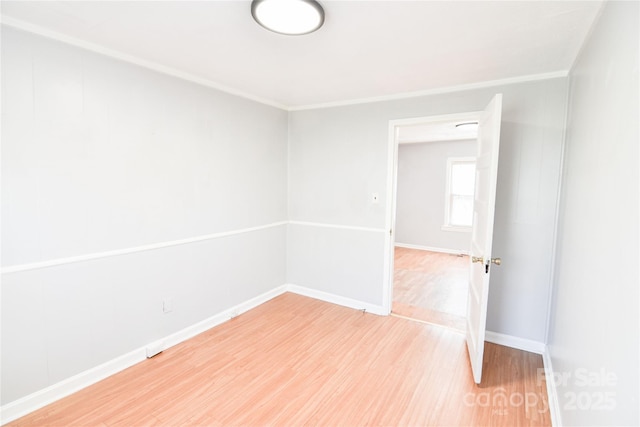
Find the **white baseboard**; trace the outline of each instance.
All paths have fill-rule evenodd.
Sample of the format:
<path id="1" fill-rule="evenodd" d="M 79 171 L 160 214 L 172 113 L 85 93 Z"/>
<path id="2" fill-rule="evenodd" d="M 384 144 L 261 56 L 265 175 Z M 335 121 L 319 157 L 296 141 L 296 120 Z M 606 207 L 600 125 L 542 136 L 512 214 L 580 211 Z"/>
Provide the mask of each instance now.
<path id="1" fill-rule="evenodd" d="M 102 380 L 145 360 L 146 356 L 146 346 L 137 349 L 83 372 L 0 407 L 0 424 L 3 425 L 19 418 Z M 162 348 L 167 349 L 229 320 L 234 317 L 260 305 L 269 300 L 287 291 L 287 286 L 283 285 L 276 288 L 195 324 L 183 329 L 160 340 L 155 340 L 154 345 L 162 341 Z"/>
<path id="2" fill-rule="evenodd" d="M 545 351 L 545 344 L 541 342 L 535 341 L 513 336 L 490 331 L 486 331 L 485 336 L 485 341 L 521 350 L 543 355 Z"/>
<path id="3" fill-rule="evenodd" d="M 146 345 L 140 348 L 43 389 L 0 407 L 0 423 L 3 425 L 100 381 L 112 375 L 136 364 L 146 359 Z M 162 342 L 162 348 L 167 349 L 223 323 L 236 316 L 252 309 L 286 292 L 290 292 L 327 302 L 383 316 L 389 314 L 380 306 L 341 296 L 293 284 L 286 284 L 278 287 L 170 335 L 153 343 Z M 535 353 L 542 354 L 545 368 L 547 372 L 551 372 L 551 361 L 545 345 L 539 342 L 488 331 L 485 337 L 486 341 Z M 547 382 L 547 388 L 552 421 L 554 426 L 559 425 L 558 402 L 554 382 Z"/>
<path id="4" fill-rule="evenodd" d="M 384 310 L 382 306 L 375 305 L 368 303 L 329 293 L 293 284 L 287 284 L 287 291 L 312 298 L 331 303 L 359 310 L 365 310 L 367 312 L 379 315 L 388 315 L 389 313 Z"/>
<path id="5" fill-rule="evenodd" d="M 546 346 L 542 355 L 543 359 L 543 363 L 546 375 L 546 385 L 548 400 L 551 422 L 552 426 L 561 427 L 562 425 L 560 413 L 560 407 L 558 397 L 558 393 L 555 381 L 554 380 L 552 363 L 548 347 Z"/>
<path id="6" fill-rule="evenodd" d="M 550 416 L 552 426 L 557 427 L 562 426 L 561 422 L 557 389 L 554 381 L 552 364 L 548 348 L 544 343 L 489 331 L 485 332 L 485 341 L 538 354 L 542 356 L 546 380 L 546 386 Z"/>
<path id="7" fill-rule="evenodd" d="M 2 425 L 6 424 L 32 412 L 78 391 L 132 366 L 146 359 L 145 347 L 142 347 L 95 367 L 28 395 L 17 400 L 4 405 L 0 409 L 0 421 Z"/>
<path id="8" fill-rule="evenodd" d="M 394 245 L 397 247 L 402 247 L 402 248 L 422 250 L 450 254 L 452 254 L 459 255 L 457 254 L 468 255 L 469 251 L 453 249 L 441 248 L 427 246 L 411 244 L 400 243 L 396 242 Z"/>
<path id="9" fill-rule="evenodd" d="M 185 341 L 197 335 L 223 323 L 272 299 L 288 291 L 284 284 L 276 288 L 235 306 L 211 317 L 181 330 L 164 338 L 164 350 Z"/>

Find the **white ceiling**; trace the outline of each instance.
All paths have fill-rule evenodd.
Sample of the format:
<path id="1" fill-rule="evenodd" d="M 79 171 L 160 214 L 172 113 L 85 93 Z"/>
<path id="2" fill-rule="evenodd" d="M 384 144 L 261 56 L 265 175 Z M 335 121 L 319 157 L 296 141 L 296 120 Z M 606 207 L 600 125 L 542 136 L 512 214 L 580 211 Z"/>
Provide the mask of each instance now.
<path id="1" fill-rule="evenodd" d="M 43 2 L 2 0 L 2 22 L 15 26 L 58 33 L 150 62 L 287 107 L 296 107 L 366 98 L 383 97 L 409 92 L 436 90 L 456 86 L 542 74 L 564 72 L 570 68 L 601 6 L 603 1 L 397 1 L 340 1 L 320 0 L 326 12 L 325 25 L 317 32 L 303 36 L 285 36 L 266 31 L 252 20 L 249 1 L 49 1 Z"/>
<path id="2" fill-rule="evenodd" d="M 478 123 L 478 117 L 474 117 L 467 119 L 445 119 L 437 121 L 431 121 L 427 123 L 420 123 L 398 127 L 398 132 L 397 139 L 400 144 L 406 144 L 432 142 L 447 141 L 456 141 L 476 139 L 478 135 L 477 126 L 459 126 L 465 123 Z"/>

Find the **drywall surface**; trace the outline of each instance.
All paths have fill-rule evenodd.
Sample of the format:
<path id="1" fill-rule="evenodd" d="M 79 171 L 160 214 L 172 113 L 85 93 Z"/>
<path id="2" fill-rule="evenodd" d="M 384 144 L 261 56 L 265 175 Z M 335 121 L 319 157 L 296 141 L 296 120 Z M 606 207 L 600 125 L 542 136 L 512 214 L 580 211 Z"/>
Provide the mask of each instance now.
<path id="1" fill-rule="evenodd" d="M 289 219 L 307 224 L 288 229 L 288 282 L 328 292 L 339 292 L 354 299 L 382 305 L 384 297 L 384 275 L 374 278 L 370 274 L 385 263 L 385 221 L 391 201 L 386 198 L 387 188 L 390 120 L 481 111 L 496 93 L 503 93 L 504 99 L 494 238 L 494 255 L 503 259 L 503 266 L 493 269 L 487 324 L 488 330 L 540 342 L 545 340 L 550 287 L 555 223 L 568 83 L 566 78 L 554 79 L 436 95 L 365 104 L 290 112 L 289 130 Z M 331 260 L 348 258 L 366 244 L 367 248 L 353 268 L 359 272 L 340 273 Z M 312 263 L 334 270 L 335 274 L 325 273 L 341 283 L 319 283 L 314 276 Z M 333 231 L 327 225 L 352 230 L 351 237 L 338 240 L 332 238 Z M 308 250 L 307 241 L 323 241 L 323 246 L 301 258 L 296 253 Z M 372 230 L 376 237 L 362 234 L 358 227 Z M 373 202 L 372 193 L 378 193 L 379 203 Z"/>
<path id="2" fill-rule="evenodd" d="M 465 232 L 445 230 L 441 229 L 445 222 L 445 197 L 447 181 L 447 162 L 448 158 L 476 157 L 477 145 L 475 139 L 466 141 L 438 141 L 421 143 L 399 144 L 398 153 L 396 219 L 396 243 L 412 245 L 455 252 L 468 253 L 470 243 L 470 231 Z"/>
<path id="3" fill-rule="evenodd" d="M 285 283 L 287 132 L 287 112 L 157 73 L 70 46 L 8 28 L 2 28 L 2 403 L 6 404 L 209 317 Z M 163 313 L 163 305 L 168 299 L 171 312 Z"/>
<path id="4" fill-rule="evenodd" d="M 640 10 L 638 2 L 607 2 L 571 73 L 570 112 L 568 119 L 566 150 L 555 281 L 553 315 L 549 333 L 549 348 L 553 369 L 560 380 L 556 382 L 563 425 L 640 425 L 639 408 L 639 257 L 639 129 L 639 22 Z"/>

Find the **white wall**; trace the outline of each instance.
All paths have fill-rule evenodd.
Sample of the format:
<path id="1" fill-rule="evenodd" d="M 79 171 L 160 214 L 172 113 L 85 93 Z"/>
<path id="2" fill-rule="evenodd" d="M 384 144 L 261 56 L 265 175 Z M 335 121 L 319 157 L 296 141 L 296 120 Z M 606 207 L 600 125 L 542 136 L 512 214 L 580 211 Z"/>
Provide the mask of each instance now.
<path id="1" fill-rule="evenodd" d="M 447 160 L 451 157 L 476 157 L 477 141 L 439 141 L 420 143 L 400 144 L 398 150 L 396 219 L 396 243 L 413 245 L 463 253 L 468 253 L 470 244 L 470 232 L 446 231 L 442 229 L 445 221 L 445 197 L 447 178 Z"/>
<path id="2" fill-rule="evenodd" d="M 481 111 L 496 93 L 504 93 L 504 101 L 494 240 L 495 255 L 503 258 L 503 266 L 493 270 L 489 301 L 488 330 L 541 342 L 545 340 L 551 273 L 553 242 L 567 91 L 567 79 L 561 78 L 482 89 L 375 103 L 291 112 L 289 127 L 289 217 L 300 224 L 289 228 L 287 274 L 289 282 L 381 306 L 383 299 L 383 272 L 385 241 L 386 190 L 389 120 Z M 347 274 L 335 264 L 357 259 Z M 319 267 L 330 270 L 323 275 L 331 281 L 319 281 L 314 274 Z M 381 196 L 380 204 L 373 204 L 370 195 L 375 192 Z M 324 242 L 311 248 L 308 242 Z M 334 225 L 334 229 L 317 224 Z"/>
<path id="3" fill-rule="evenodd" d="M 391 101 L 288 113 L 45 39 L 3 28 L 2 51 L 2 250 L 2 404 L 11 401 L 181 329 L 282 284 L 291 283 L 375 306 L 382 305 L 387 180 L 389 120 L 482 110 L 495 93 L 504 93 L 504 101 L 494 248 L 504 265 L 493 271 L 487 329 L 539 342 L 545 339 L 556 207 L 568 81 L 563 78 Z M 227 231 L 232 233 L 225 237 L 143 251 L 135 248 Z M 162 298 L 173 298 L 174 312 L 162 314 Z M 97 254 L 95 259 L 73 262 L 74 258 Z M 263 229 L 239 234 L 233 232 L 256 226 Z M 119 249 L 126 251 L 119 256 L 99 256 Z M 382 198 L 377 204 L 370 199 L 374 191 Z M 556 343 L 555 361 L 564 350 Z M 60 260 L 47 268 L 37 263 Z M 292 224 L 269 226 L 290 219 Z"/>
<path id="4" fill-rule="evenodd" d="M 565 162 L 555 281 L 553 320 L 550 327 L 549 349 L 554 371 L 560 375 L 568 375 L 566 382 L 557 384 L 563 425 L 640 425 L 639 406 L 639 246 L 639 134 L 638 130 L 639 106 L 639 2 L 608 2 L 571 72 L 570 111 L 568 119 Z M 580 374 L 598 375 L 602 372 L 614 374 L 616 378 L 599 385 L 586 386 L 581 383 Z M 606 410 L 609 400 L 616 404 L 614 410 Z"/>
<path id="5" fill-rule="evenodd" d="M 282 111 L 13 29 L 2 28 L 2 332 L 2 404 L 10 402 L 191 325 L 285 283 L 286 224 L 268 225 L 286 221 L 287 113 Z M 260 230 L 146 251 L 135 250 L 143 246 L 263 226 Z M 173 299 L 174 312 L 162 314 L 162 299 Z M 85 255 L 97 255 L 95 260 L 68 262 Z M 103 253 L 131 249 L 130 253 L 112 256 Z M 44 269 L 39 262 L 61 261 Z"/>

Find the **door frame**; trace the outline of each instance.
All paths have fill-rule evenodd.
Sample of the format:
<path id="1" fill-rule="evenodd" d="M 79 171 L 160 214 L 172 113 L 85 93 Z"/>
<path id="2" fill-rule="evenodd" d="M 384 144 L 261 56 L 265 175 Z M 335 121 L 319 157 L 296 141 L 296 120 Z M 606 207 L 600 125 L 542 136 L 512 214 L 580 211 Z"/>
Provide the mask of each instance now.
<path id="1" fill-rule="evenodd" d="M 393 298 L 394 256 L 397 198 L 398 151 L 399 147 L 398 135 L 399 127 L 447 121 L 479 121 L 482 111 L 470 112 L 390 120 L 388 130 L 388 144 L 386 190 L 387 207 L 385 217 L 385 242 L 383 270 L 383 288 L 382 303 L 383 313 L 388 315 L 391 313 Z"/>

